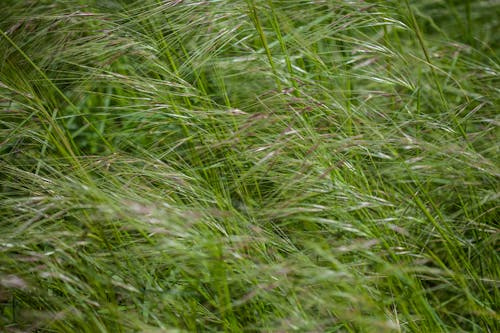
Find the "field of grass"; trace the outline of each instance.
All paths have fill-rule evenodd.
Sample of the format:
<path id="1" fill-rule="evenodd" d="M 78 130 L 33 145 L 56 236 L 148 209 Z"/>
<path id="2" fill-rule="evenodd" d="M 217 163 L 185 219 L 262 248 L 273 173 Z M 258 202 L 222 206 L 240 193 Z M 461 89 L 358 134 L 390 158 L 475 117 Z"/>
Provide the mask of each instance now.
<path id="1" fill-rule="evenodd" d="M 303 0 L 0 0 L 0 332 L 9 332 L 457 332 L 500 332 L 500 219 L 499 208 L 500 2 L 493 0 L 393 0 L 389 1 Z"/>

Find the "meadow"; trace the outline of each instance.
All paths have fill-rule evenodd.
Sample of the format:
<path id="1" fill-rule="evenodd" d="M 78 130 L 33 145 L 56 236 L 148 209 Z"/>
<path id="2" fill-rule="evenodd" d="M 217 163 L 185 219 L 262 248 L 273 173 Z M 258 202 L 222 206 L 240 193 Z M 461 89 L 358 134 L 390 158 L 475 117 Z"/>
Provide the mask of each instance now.
<path id="1" fill-rule="evenodd" d="M 500 2 L 492 0 L 390 0 L 386 1 L 296 0 L 0 0 L 0 332 L 166 332 L 500 332 L 499 198 Z"/>

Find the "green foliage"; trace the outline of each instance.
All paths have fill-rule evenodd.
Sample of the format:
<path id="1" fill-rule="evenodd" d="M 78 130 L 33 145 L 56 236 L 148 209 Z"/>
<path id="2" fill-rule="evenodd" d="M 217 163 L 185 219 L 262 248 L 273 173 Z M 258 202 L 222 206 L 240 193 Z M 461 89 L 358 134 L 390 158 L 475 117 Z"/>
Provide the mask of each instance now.
<path id="1" fill-rule="evenodd" d="M 0 329 L 11 332 L 498 332 L 500 258 L 498 254 L 499 124 L 498 4 L 493 1 L 353 1 L 257 0 L 233 1 L 172 0 L 41 1 L 2 1 L 0 12 Z"/>

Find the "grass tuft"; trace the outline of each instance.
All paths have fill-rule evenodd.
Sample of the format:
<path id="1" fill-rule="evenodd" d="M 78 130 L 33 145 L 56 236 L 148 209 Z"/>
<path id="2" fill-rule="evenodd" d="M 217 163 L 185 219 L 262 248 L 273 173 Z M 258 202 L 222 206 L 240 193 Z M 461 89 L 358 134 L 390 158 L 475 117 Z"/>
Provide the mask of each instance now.
<path id="1" fill-rule="evenodd" d="M 155 1 L 3 0 L 0 7 L 0 330 L 10 332 L 499 332 L 499 151 L 498 140 L 499 72 L 498 4 L 493 1 L 317 1 L 293 0 L 201 1 L 197 0 Z"/>

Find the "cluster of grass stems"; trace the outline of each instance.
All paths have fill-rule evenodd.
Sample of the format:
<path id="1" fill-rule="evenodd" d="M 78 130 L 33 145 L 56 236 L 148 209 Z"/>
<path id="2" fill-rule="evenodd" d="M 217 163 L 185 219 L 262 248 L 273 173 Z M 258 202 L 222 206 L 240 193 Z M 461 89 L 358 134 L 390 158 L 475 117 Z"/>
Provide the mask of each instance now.
<path id="1" fill-rule="evenodd" d="M 490 0 L 392 0 L 388 1 L 306 0 L 59 0 L 0 0 L 0 331 L 16 332 L 500 332 L 499 179 L 499 2 Z"/>

